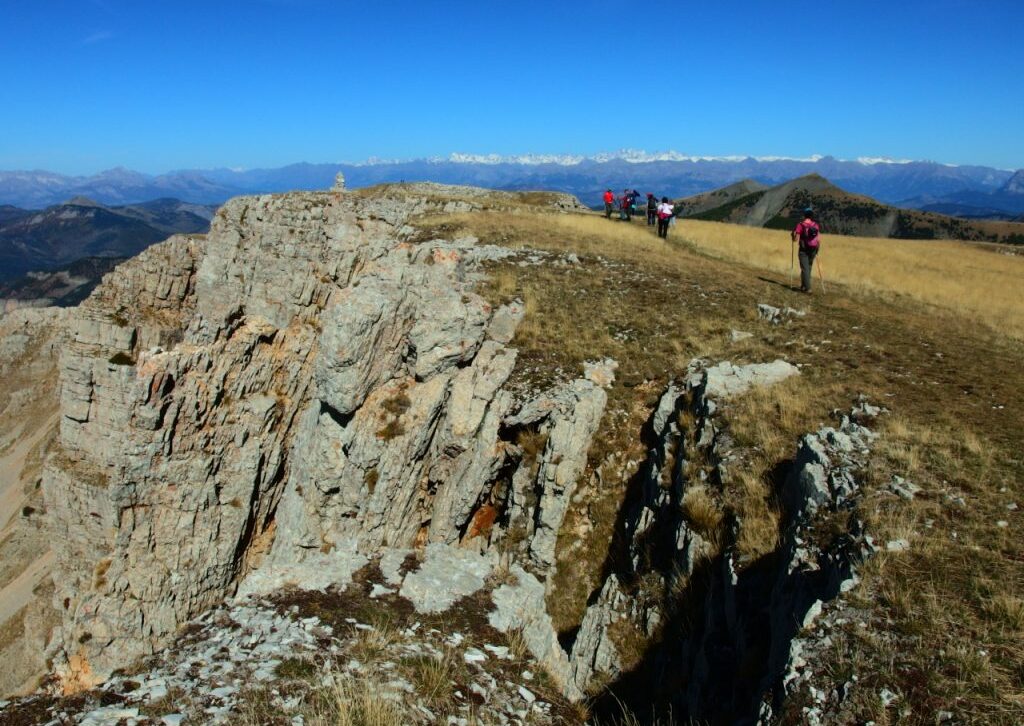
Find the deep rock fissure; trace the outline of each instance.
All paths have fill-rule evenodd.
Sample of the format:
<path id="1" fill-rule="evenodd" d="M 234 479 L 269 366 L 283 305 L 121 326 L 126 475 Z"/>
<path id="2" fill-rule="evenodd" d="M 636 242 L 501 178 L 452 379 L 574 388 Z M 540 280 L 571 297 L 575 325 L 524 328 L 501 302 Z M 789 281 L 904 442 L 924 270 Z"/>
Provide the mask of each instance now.
<path id="1" fill-rule="evenodd" d="M 572 661 L 579 680 L 586 681 L 602 670 L 613 680 L 594 706 L 598 718 L 615 718 L 624 703 L 640 717 L 653 719 L 671 712 L 674 717 L 712 723 L 768 723 L 782 710 L 789 682 L 794 681 L 794 645 L 812 610 L 832 600 L 856 582 L 856 567 L 873 549 L 859 522 L 851 516 L 848 531 L 818 545 L 815 516 L 820 511 L 851 511 L 857 499 L 856 471 L 863 463 L 872 434 L 845 415 L 839 427 L 805 437 L 778 493 L 785 506 L 779 548 L 738 569 L 735 549 L 740 523 L 734 514 L 726 511 L 720 552 L 707 558 L 706 544 L 683 515 L 682 503 L 688 487 L 719 483 L 729 476 L 731 441 L 715 425 L 716 402 L 704 393 L 698 367 L 683 387 L 670 386 L 645 428 L 653 434 L 647 458 L 639 471 L 632 501 L 626 500 L 618 554 L 610 551 L 608 563 L 616 563 L 594 598 L 572 645 Z M 612 624 L 624 622 L 652 635 L 639 662 L 621 672 Z M 708 466 L 695 481 L 686 477 L 686 456 L 703 458 Z M 689 411 L 695 423 L 690 431 L 680 426 L 682 412 Z M 665 466 L 672 468 L 667 487 L 661 475 Z M 653 599 L 649 590 L 652 578 L 657 584 Z"/>

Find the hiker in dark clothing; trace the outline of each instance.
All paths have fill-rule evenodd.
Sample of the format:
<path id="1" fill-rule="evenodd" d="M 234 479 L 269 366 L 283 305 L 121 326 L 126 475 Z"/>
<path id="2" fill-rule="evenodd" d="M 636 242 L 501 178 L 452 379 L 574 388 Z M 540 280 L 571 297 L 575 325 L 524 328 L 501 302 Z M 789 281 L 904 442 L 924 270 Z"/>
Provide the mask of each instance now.
<path id="1" fill-rule="evenodd" d="M 635 188 L 630 192 L 631 202 L 631 217 L 637 213 L 637 202 L 640 196 L 639 192 Z"/>
<path id="2" fill-rule="evenodd" d="M 803 213 L 803 220 L 797 224 L 791 235 L 793 243 L 799 243 L 799 250 L 798 254 L 801 272 L 801 292 L 811 293 L 812 274 L 814 262 L 820 248 L 820 226 L 814 218 L 813 208 L 807 207 Z"/>
<path id="3" fill-rule="evenodd" d="M 606 218 L 610 219 L 614 205 L 615 197 L 611 189 L 607 189 L 603 196 L 603 200 L 605 208 L 605 214 Z"/>
<path id="4" fill-rule="evenodd" d="M 657 209 L 658 203 L 656 197 L 651 193 L 647 193 L 647 226 L 653 226 L 656 224 L 657 216 Z"/>
<path id="5" fill-rule="evenodd" d="M 661 203 L 657 205 L 656 211 L 658 219 L 658 236 L 666 240 L 670 222 L 674 214 L 674 205 L 670 203 L 667 197 L 662 197 Z"/>

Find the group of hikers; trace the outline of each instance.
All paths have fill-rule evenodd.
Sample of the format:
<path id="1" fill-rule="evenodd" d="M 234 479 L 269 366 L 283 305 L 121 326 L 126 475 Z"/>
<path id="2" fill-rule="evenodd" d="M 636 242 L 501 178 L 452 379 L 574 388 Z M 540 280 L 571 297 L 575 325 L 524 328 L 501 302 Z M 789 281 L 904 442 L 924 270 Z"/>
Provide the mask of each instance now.
<path id="1" fill-rule="evenodd" d="M 801 275 L 800 292 L 811 293 L 814 263 L 820 248 L 820 224 L 816 221 L 813 207 L 808 207 L 803 210 L 803 218 L 796 226 L 791 234 L 792 243 L 798 246 L 798 253 Z M 659 238 L 667 239 L 668 229 L 675 217 L 674 206 L 664 195 L 659 202 L 653 193 L 647 193 L 646 200 L 647 223 L 650 227 L 656 225 Z M 638 206 L 641 195 L 636 189 L 626 189 L 618 199 L 609 187 L 603 195 L 605 216 L 610 219 L 617 205 L 621 221 L 630 221 L 638 212 Z"/>
<path id="2" fill-rule="evenodd" d="M 668 229 L 675 215 L 673 203 L 669 201 L 668 197 L 663 196 L 659 202 L 653 193 L 647 193 L 646 200 L 647 224 L 651 226 L 657 225 L 658 237 L 667 239 Z M 609 187 L 603 195 L 606 218 L 610 219 L 617 204 L 619 211 L 619 219 L 623 221 L 631 221 L 633 216 L 638 213 L 638 206 L 641 194 L 635 189 L 626 189 L 618 199 Z"/>

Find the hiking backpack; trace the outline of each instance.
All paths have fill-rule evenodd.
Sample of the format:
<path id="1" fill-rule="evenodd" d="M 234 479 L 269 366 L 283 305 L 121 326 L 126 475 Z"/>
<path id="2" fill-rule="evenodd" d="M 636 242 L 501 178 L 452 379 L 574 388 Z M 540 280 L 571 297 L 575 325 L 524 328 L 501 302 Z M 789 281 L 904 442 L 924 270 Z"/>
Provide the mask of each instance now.
<path id="1" fill-rule="evenodd" d="M 817 224 L 812 222 L 807 224 L 806 222 L 802 224 L 800 236 L 801 245 L 807 248 L 814 249 L 819 248 L 819 229 Z"/>

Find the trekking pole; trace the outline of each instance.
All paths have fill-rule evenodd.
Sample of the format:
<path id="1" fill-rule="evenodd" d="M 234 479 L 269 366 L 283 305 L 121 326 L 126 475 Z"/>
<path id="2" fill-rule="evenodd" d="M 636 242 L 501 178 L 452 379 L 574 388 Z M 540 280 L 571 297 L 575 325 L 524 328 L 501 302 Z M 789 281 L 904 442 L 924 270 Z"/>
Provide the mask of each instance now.
<path id="1" fill-rule="evenodd" d="M 826 293 L 827 291 L 823 274 L 823 271 L 820 259 L 820 257 L 817 257 L 816 260 L 819 274 L 819 278 L 822 286 L 822 292 Z"/>
<path id="2" fill-rule="evenodd" d="M 790 274 L 789 279 L 791 289 L 793 286 L 795 267 L 795 242 L 791 242 L 791 259 Z"/>

